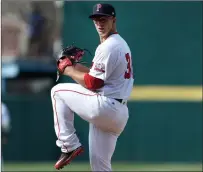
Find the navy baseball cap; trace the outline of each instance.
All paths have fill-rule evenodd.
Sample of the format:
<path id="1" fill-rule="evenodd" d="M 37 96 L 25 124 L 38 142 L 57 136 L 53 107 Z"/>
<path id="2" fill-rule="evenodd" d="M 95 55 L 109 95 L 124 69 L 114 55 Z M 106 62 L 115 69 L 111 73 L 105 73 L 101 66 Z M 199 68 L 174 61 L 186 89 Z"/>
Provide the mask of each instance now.
<path id="1" fill-rule="evenodd" d="M 116 15 L 115 9 L 112 5 L 108 4 L 96 4 L 95 6 L 94 4 L 93 10 L 93 14 L 88 17 L 91 18 L 92 18 L 100 16 L 111 16 L 115 17 Z"/>

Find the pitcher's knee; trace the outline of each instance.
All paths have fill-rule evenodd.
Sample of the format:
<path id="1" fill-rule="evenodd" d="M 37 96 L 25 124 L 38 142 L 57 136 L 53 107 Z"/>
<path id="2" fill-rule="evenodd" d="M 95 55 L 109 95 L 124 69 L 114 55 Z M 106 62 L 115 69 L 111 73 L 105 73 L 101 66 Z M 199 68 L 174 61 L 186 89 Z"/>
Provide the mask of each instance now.
<path id="1" fill-rule="evenodd" d="M 62 84 L 58 84 L 54 86 L 53 86 L 51 90 L 51 96 L 52 96 L 59 90 L 60 90 Z"/>
<path id="2" fill-rule="evenodd" d="M 105 159 L 98 155 L 90 155 L 90 164 L 92 171 L 112 171 L 111 166 L 111 160 Z"/>

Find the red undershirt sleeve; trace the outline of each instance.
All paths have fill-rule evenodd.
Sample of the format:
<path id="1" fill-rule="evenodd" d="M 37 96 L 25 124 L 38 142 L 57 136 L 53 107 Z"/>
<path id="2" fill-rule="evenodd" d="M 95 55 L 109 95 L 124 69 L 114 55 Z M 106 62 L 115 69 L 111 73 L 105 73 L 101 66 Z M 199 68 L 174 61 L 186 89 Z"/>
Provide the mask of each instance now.
<path id="1" fill-rule="evenodd" d="M 98 89 L 104 86 L 104 81 L 103 80 L 92 76 L 87 73 L 84 75 L 84 81 L 87 89 L 94 90 Z"/>

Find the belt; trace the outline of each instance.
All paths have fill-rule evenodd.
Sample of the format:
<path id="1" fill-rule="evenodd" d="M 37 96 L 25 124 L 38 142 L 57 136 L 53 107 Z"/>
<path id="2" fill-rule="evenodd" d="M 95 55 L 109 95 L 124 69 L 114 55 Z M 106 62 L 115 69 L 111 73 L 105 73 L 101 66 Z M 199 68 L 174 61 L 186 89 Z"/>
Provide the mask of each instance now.
<path id="1" fill-rule="evenodd" d="M 127 104 L 127 100 L 121 99 L 114 99 L 123 104 Z"/>

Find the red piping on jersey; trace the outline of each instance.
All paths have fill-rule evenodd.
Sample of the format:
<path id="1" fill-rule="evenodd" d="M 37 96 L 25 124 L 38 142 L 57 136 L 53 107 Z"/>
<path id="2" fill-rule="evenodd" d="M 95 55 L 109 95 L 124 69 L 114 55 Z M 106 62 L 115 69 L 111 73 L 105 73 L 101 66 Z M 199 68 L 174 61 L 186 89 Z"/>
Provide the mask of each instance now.
<path id="1" fill-rule="evenodd" d="M 57 136 L 58 140 L 60 140 L 59 136 L 60 132 L 60 128 L 58 120 L 58 117 L 56 109 L 56 100 L 54 96 L 55 96 L 55 91 L 53 97 L 55 103 L 54 104 L 54 111 L 55 113 L 53 114 L 56 114 L 57 125 L 58 127 L 58 132 Z M 67 148 L 64 144 L 63 146 L 67 149 Z"/>
<path id="2" fill-rule="evenodd" d="M 92 76 L 87 73 L 84 75 L 84 80 L 86 88 L 90 89 L 91 90 L 95 90 L 100 88 L 104 86 L 104 81 L 103 80 Z"/>
<path id="3" fill-rule="evenodd" d="M 55 93 L 54 91 L 53 98 L 55 103 L 54 104 L 54 113 L 55 111 L 54 115 L 55 113 L 57 118 L 55 119 L 57 119 L 58 131 L 57 138 L 59 139 L 60 128 L 59 125 L 57 112 L 56 107 L 56 101 L 55 97 Z"/>
<path id="4" fill-rule="evenodd" d="M 54 112 L 56 113 L 54 113 L 56 116 L 58 128 L 58 132 L 57 136 L 58 140 L 60 140 L 59 136 L 60 132 L 60 126 L 58 120 L 58 116 L 56 108 L 56 103 L 55 94 L 56 92 L 65 91 L 75 92 L 76 93 L 88 96 L 94 96 L 99 94 L 96 93 L 92 95 L 90 94 L 85 94 L 77 91 L 71 90 L 58 90 L 54 92 L 53 97 L 55 103 L 54 106 Z M 65 147 L 64 144 L 63 146 Z"/>

